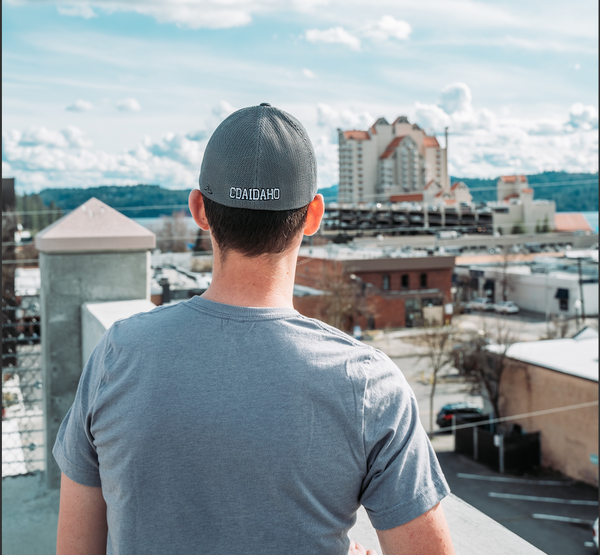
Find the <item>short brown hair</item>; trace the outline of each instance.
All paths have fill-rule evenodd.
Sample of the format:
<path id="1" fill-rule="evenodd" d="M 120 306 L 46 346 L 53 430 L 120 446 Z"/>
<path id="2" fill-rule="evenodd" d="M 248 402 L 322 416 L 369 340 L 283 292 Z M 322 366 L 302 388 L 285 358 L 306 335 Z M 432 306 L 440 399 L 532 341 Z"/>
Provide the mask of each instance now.
<path id="1" fill-rule="evenodd" d="M 304 227 L 307 217 L 308 205 L 292 210 L 277 211 L 244 209 L 225 206 L 212 201 L 203 195 L 204 204 L 206 217 L 210 226 L 211 234 L 224 255 L 231 249 L 249 257 L 255 257 L 265 254 L 275 254 L 283 252 L 290 246 L 293 240 Z"/>

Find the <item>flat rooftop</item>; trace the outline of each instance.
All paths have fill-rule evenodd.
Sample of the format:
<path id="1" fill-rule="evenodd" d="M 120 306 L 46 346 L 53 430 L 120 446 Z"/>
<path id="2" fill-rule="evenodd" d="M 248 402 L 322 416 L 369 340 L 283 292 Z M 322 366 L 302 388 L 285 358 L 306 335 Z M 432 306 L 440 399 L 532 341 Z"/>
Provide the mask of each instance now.
<path id="1" fill-rule="evenodd" d="M 510 358 L 567 374 L 598 382 L 599 376 L 598 349 L 598 333 L 594 330 L 586 329 L 586 333 L 582 333 L 572 338 L 515 343 L 509 347 L 507 354 Z"/>

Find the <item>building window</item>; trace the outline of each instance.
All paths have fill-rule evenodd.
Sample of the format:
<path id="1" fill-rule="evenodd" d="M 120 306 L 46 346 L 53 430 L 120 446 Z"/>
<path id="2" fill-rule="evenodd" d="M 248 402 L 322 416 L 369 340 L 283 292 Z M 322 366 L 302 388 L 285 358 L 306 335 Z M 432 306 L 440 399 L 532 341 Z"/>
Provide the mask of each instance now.
<path id="1" fill-rule="evenodd" d="M 420 287 L 422 288 L 426 288 L 427 286 L 427 274 L 425 273 L 421 273 L 420 276 Z"/>
<path id="2" fill-rule="evenodd" d="M 388 291 L 390 288 L 390 277 L 388 274 L 384 274 L 383 277 L 383 290 Z"/>
<path id="3" fill-rule="evenodd" d="M 561 298 L 560 300 L 559 298 L 559 309 L 562 311 L 568 311 L 569 309 L 569 301 L 570 300 Z"/>
<path id="4" fill-rule="evenodd" d="M 401 277 L 401 288 L 404 289 L 408 289 L 409 287 L 409 275 L 407 274 L 403 274 Z"/>

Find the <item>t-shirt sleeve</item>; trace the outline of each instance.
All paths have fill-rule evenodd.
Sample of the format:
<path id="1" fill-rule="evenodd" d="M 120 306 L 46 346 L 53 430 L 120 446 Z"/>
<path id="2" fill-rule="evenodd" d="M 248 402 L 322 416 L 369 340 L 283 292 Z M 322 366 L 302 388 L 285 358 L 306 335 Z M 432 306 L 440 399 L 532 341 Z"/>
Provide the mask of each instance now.
<path id="1" fill-rule="evenodd" d="M 376 352 L 367 374 L 368 381 L 365 389 L 363 430 L 367 471 L 363 481 L 360 501 L 365 508 L 374 527 L 379 530 L 386 530 L 402 525 L 427 512 L 443 499 L 450 491 L 428 437 L 420 421 L 417 404 L 413 391 L 396 365 L 382 353 Z"/>
<path id="2" fill-rule="evenodd" d="M 91 425 L 94 403 L 99 391 L 102 381 L 107 354 L 110 349 L 109 331 L 103 336 L 90 357 L 82 372 L 73 404 L 67 413 L 60 427 L 52 453 L 61 471 L 72 480 L 80 484 L 95 487 L 101 487 L 98 458 L 91 429 Z"/>

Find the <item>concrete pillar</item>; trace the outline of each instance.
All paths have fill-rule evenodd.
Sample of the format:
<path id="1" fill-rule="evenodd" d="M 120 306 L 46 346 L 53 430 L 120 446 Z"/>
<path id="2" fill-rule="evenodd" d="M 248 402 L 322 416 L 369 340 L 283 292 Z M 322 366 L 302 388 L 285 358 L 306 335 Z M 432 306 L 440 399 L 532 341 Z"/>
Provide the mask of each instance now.
<path id="1" fill-rule="evenodd" d="M 60 471 L 51 453 L 59 427 L 73 402 L 82 369 L 82 348 L 81 307 L 83 303 L 143 299 L 150 300 L 150 250 L 155 247 L 155 234 L 96 199 L 93 198 L 36 235 L 36 246 L 40 252 L 41 294 L 42 318 L 41 323 L 45 434 L 46 483 L 49 488 L 58 488 L 60 484 Z"/>

